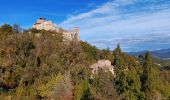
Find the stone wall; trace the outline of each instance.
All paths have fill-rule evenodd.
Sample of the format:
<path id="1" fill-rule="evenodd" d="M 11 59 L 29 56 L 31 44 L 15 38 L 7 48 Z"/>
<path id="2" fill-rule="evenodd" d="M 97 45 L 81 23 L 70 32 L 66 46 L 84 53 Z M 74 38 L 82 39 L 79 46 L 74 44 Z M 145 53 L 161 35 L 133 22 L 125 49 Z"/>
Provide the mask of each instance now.
<path id="1" fill-rule="evenodd" d="M 63 34 L 63 38 L 65 38 L 62 40 L 66 41 L 70 41 L 74 39 L 78 40 L 79 41 L 80 40 L 80 36 L 79 35 L 80 31 L 78 27 L 76 27 L 72 30 L 71 31 L 65 30 L 59 27 L 51 21 L 46 21 L 45 18 L 42 18 L 38 19 L 36 23 L 31 27 L 38 30 L 41 30 L 54 31 L 58 33 L 62 33 Z"/>

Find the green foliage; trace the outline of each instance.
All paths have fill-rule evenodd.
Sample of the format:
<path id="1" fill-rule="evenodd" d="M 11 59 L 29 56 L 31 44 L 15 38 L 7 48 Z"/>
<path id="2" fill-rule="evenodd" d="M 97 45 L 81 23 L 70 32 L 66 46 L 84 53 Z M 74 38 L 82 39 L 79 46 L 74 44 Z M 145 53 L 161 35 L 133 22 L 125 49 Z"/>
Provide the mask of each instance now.
<path id="1" fill-rule="evenodd" d="M 68 42 L 63 42 L 63 38 L 61 33 L 58 33 L 49 31 L 32 29 L 26 30 L 21 34 L 14 34 L 17 33 L 21 33 L 20 28 L 17 24 L 12 27 L 9 25 L 5 24 L 0 27 L 0 100 L 37 100 L 41 99 L 68 100 L 124 100 L 134 100 L 167 99 L 170 97 L 170 88 L 169 71 L 162 71 L 157 64 L 158 61 L 150 59 L 152 58 L 150 54 L 146 52 L 146 56 L 138 59 L 132 56 L 127 55 L 121 51 L 120 45 L 117 45 L 117 47 L 113 52 L 108 49 L 104 50 L 100 50 L 86 42 L 79 42 L 75 40 Z M 94 74 L 93 77 L 89 66 L 94 63 L 101 59 L 107 59 L 111 61 L 114 68 L 115 75 L 113 75 L 109 72 L 99 70 L 98 74 Z"/>
<path id="2" fill-rule="evenodd" d="M 84 80 L 88 80 L 90 77 L 91 73 L 89 68 L 85 66 L 81 65 L 78 65 L 73 67 L 72 66 L 71 73 L 73 84 L 77 84 Z"/>
<path id="3" fill-rule="evenodd" d="M 149 52 L 146 52 L 145 57 L 145 61 L 143 65 L 144 68 L 142 78 L 142 89 L 145 93 L 145 98 L 148 99 L 155 99 L 156 97 L 156 99 L 160 98 L 158 99 L 167 98 L 170 94 L 167 92 L 170 92 L 169 89 L 169 83 L 165 83 L 167 82 L 165 80 L 161 78 L 160 70 L 158 68 L 154 63 L 152 60 L 151 56 Z"/>
<path id="4" fill-rule="evenodd" d="M 79 43 L 73 40 L 73 41 L 68 42 L 70 43 L 66 43 L 62 44 L 61 48 L 59 48 L 63 50 L 61 51 L 60 52 L 60 56 L 59 54 L 60 58 L 60 59 L 62 63 L 62 65 L 69 67 L 74 66 L 72 65 L 80 64 L 84 63 L 84 55 L 81 48 Z"/>
<path id="5" fill-rule="evenodd" d="M 5 33 L 12 33 L 13 31 L 12 30 L 12 26 L 11 26 L 8 24 L 3 24 L 0 28 L 0 32 Z"/>
<path id="6" fill-rule="evenodd" d="M 95 77 L 91 80 L 90 93 L 91 91 L 91 96 L 92 100 L 118 100 L 119 98 L 116 92 L 116 90 L 113 83 L 113 79 L 114 79 L 112 74 L 109 72 L 105 72 L 101 70 L 100 70 L 98 74 L 94 76 Z"/>
<path id="7" fill-rule="evenodd" d="M 47 80 L 48 78 L 47 77 L 54 73 L 58 73 L 58 72 L 63 70 L 60 66 L 58 62 L 55 61 L 59 61 L 59 56 L 56 52 L 61 47 L 59 47 L 61 43 L 61 34 L 58 34 L 58 37 L 55 37 L 44 31 L 44 33 L 43 33 L 38 36 L 29 33 L 17 34 L 12 34 L 8 36 L 4 39 L 0 41 L 0 69 L 0 88 L 4 91 L 9 91 L 12 89 L 16 89 L 20 86 L 19 83 L 25 84 L 25 85 L 30 87 L 37 82 L 37 79 L 41 80 L 42 82 Z"/>
<path id="8" fill-rule="evenodd" d="M 51 98 L 55 99 L 54 98 L 58 100 L 62 100 L 68 96 L 68 95 L 71 96 L 72 89 L 71 84 L 69 78 L 69 77 L 64 76 L 60 74 L 56 75 L 53 75 L 45 85 L 41 85 L 38 90 L 39 90 L 39 95 L 42 97 L 46 97 Z"/>
<path id="9" fill-rule="evenodd" d="M 113 61 L 113 65 L 115 66 L 115 71 L 116 75 L 115 79 L 115 83 L 117 91 L 122 97 L 123 98 L 127 100 L 131 100 L 142 99 L 143 97 L 143 93 L 139 90 L 141 90 L 140 75 L 139 73 L 140 65 L 139 66 L 136 62 L 136 59 L 121 52 L 121 49 L 119 45 L 118 45 L 116 49 L 115 49 L 113 53 L 115 57 Z"/>
<path id="10" fill-rule="evenodd" d="M 85 66 L 81 65 L 76 65 L 78 66 L 74 66 L 71 70 L 72 81 L 74 86 L 73 97 L 74 100 L 88 100 L 89 98 L 89 93 L 88 95 L 89 91 L 89 79 L 91 74 L 89 68 Z"/>
<path id="11" fill-rule="evenodd" d="M 100 59 L 107 59 L 111 61 L 114 59 L 114 56 L 112 52 L 108 49 L 103 49 L 105 50 L 100 51 Z"/>
<path id="12" fill-rule="evenodd" d="M 95 61 L 99 60 L 100 56 L 99 54 L 99 50 L 95 47 L 90 45 L 86 42 L 80 42 L 81 47 L 83 51 L 85 54 L 86 60 L 90 63 L 94 62 Z"/>
<path id="13" fill-rule="evenodd" d="M 89 84 L 87 80 L 85 80 L 81 81 L 78 85 L 77 83 L 74 87 L 74 98 L 72 99 L 77 100 L 87 100 L 87 98 L 85 96 L 88 91 L 89 85 L 88 87 Z"/>
<path id="14" fill-rule="evenodd" d="M 151 56 L 149 52 L 146 52 L 145 57 L 146 60 L 144 64 L 143 80 L 143 89 L 146 93 L 146 91 L 150 91 L 154 88 L 152 82 L 153 84 L 154 79 L 152 74 L 153 74 L 152 68 L 153 66 L 152 65 Z"/>
<path id="15" fill-rule="evenodd" d="M 12 26 L 11 26 L 7 24 L 3 24 L 0 28 L 0 39 L 2 39 L 11 34 L 12 34 L 13 30 L 12 32 Z"/>

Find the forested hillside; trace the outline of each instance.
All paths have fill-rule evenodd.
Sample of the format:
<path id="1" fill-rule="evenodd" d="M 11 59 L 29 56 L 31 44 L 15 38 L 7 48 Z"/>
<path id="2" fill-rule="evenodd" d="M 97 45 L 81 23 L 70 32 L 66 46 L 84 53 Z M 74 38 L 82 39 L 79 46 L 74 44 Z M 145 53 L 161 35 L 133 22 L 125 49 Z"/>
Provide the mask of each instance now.
<path id="1" fill-rule="evenodd" d="M 0 27 L 0 100 L 162 100 L 166 100 L 170 99 L 170 72 L 165 70 L 161 70 L 159 66 L 155 62 L 152 58 L 149 52 L 146 52 L 145 56 L 140 58 L 136 58 L 127 54 L 122 52 L 119 44 L 112 52 L 108 49 L 104 50 L 100 50 L 86 42 L 73 40 L 74 41 L 64 42 L 62 40 L 62 34 L 58 33 L 41 30 L 29 29 L 22 32 L 18 25 L 12 26 L 5 24 Z M 90 65 L 91 65 L 101 59 L 106 59 L 111 61 L 114 67 L 115 75 L 111 74 L 111 72 L 107 71 L 101 70 L 96 74 L 91 73 Z"/>

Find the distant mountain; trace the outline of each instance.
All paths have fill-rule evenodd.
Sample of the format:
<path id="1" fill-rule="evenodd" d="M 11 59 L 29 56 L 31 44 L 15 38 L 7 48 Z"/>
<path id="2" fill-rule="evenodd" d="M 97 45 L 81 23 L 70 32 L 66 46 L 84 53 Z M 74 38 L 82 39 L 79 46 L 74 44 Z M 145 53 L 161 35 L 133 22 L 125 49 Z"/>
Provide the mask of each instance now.
<path id="1" fill-rule="evenodd" d="M 170 48 L 166 49 L 164 49 L 152 51 L 150 51 L 153 56 L 158 57 L 164 59 L 170 59 Z M 146 51 L 142 51 L 138 52 L 129 52 L 128 54 L 136 56 L 145 54 Z"/>

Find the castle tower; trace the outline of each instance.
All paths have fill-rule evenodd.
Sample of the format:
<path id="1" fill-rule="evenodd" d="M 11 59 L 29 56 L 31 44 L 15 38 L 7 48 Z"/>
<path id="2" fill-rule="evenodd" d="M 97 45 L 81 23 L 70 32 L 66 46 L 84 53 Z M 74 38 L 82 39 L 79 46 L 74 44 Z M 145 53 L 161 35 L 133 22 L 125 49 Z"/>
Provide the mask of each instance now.
<path id="1" fill-rule="evenodd" d="M 74 28 L 75 33 L 79 33 L 78 34 L 80 33 L 80 29 L 77 27 Z"/>
<path id="2" fill-rule="evenodd" d="M 77 27 L 76 26 L 73 30 L 74 35 L 79 42 L 80 38 L 80 34 L 79 36 L 80 32 L 80 29 Z"/>

